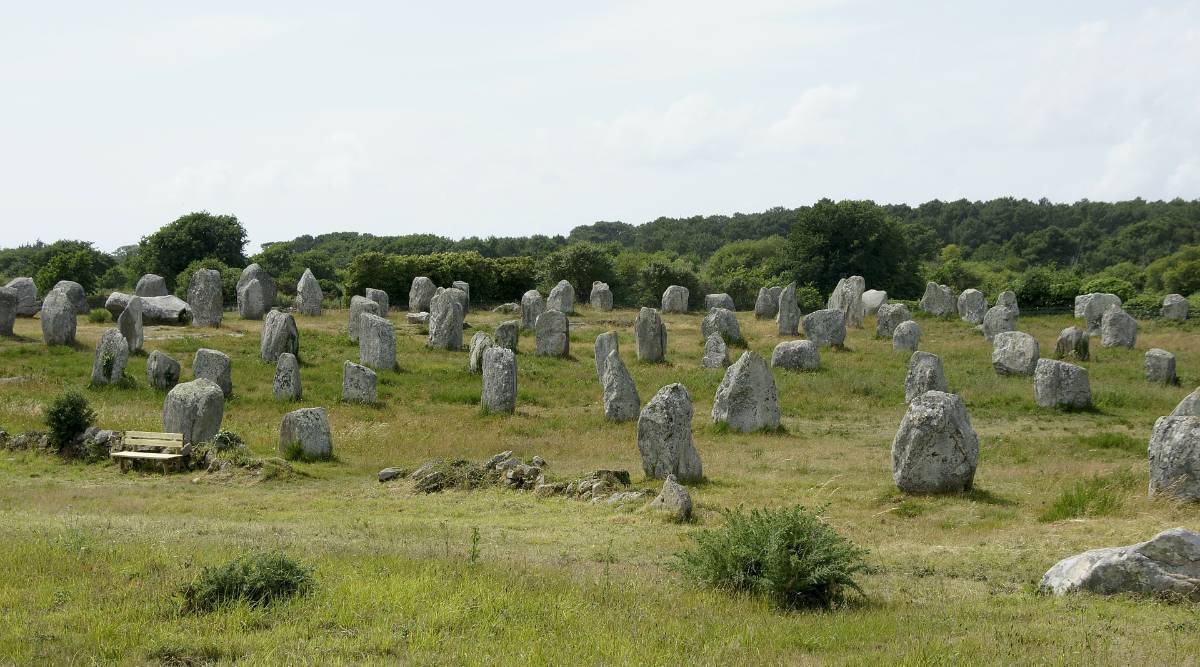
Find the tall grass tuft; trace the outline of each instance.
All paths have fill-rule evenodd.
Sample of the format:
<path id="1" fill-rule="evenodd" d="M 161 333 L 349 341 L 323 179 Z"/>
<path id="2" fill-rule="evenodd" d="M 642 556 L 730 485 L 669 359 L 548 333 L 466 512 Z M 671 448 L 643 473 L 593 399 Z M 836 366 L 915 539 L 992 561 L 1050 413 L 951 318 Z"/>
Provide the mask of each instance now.
<path id="1" fill-rule="evenodd" d="M 1076 518 L 1108 516 L 1114 514 L 1120 509 L 1125 493 L 1137 481 L 1131 473 L 1124 471 L 1105 476 L 1097 476 L 1087 479 L 1079 480 L 1070 488 L 1063 492 L 1055 502 L 1039 516 L 1039 521 L 1046 523 Z"/>
<path id="2" fill-rule="evenodd" d="M 182 599 L 182 608 L 185 613 L 212 611 L 225 604 L 241 601 L 254 605 L 265 605 L 291 596 L 308 594 L 314 585 L 312 570 L 284 554 L 277 552 L 260 552 L 242 556 L 219 566 L 206 567 L 191 581 L 180 586 L 177 593 Z"/>

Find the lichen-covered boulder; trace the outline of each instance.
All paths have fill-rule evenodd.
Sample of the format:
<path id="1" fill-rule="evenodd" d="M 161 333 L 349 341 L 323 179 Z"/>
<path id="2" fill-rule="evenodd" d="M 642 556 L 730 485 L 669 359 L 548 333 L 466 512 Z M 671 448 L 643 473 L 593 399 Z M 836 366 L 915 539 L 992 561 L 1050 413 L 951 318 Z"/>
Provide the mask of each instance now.
<path id="1" fill-rule="evenodd" d="M 691 396 L 682 384 L 676 383 L 662 387 L 641 411 L 638 420 L 638 447 L 645 475 L 650 478 L 665 479 L 667 475 L 675 475 L 677 479 L 688 481 L 703 479 L 702 463 L 693 443 L 691 424 L 693 413 Z"/>
<path id="2" fill-rule="evenodd" d="M 888 292 L 880 290 L 867 290 L 863 292 L 862 299 L 864 310 L 864 314 L 868 316 L 875 315 L 883 304 L 888 302 Z"/>
<path id="3" fill-rule="evenodd" d="M 360 363 L 378 370 L 390 371 L 396 368 L 397 364 L 396 352 L 397 345 L 395 328 L 391 321 L 372 313 L 363 313 L 359 319 L 359 351 Z"/>
<path id="4" fill-rule="evenodd" d="M 15 291 L 18 299 L 16 313 L 17 317 L 31 317 L 38 313 L 43 303 L 38 297 L 38 290 L 32 278 L 28 277 L 18 277 L 9 281 L 5 286 Z"/>
<path id="5" fill-rule="evenodd" d="M 535 326 L 535 356 L 567 357 L 570 353 L 569 342 L 569 320 L 565 314 L 556 310 L 547 310 L 538 317 Z"/>
<path id="6" fill-rule="evenodd" d="M 642 307 L 634 321 L 634 334 L 637 359 L 644 362 L 661 362 L 665 360 L 667 344 L 667 330 L 657 310 L 647 307 Z"/>
<path id="7" fill-rule="evenodd" d="M 144 307 L 142 297 L 133 296 L 127 303 L 117 318 L 117 325 L 128 345 L 131 353 L 142 349 L 144 344 Z"/>
<path id="8" fill-rule="evenodd" d="M 483 355 L 487 349 L 495 345 L 494 338 L 483 332 L 475 332 L 469 344 L 468 369 L 471 374 L 482 374 L 482 369 Z"/>
<path id="9" fill-rule="evenodd" d="M 346 360 L 343 365 L 342 402 L 373 404 L 377 402 L 377 376 L 374 370 L 365 366 Z"/>
<path id="10" fill-rule="evenodd" d="M 436 287 L 430 278 L 423 276 L 419 276 L 414 278 L 411 284 L 409 295 L 408 308 L 408 312 L 413 313 L 429 311 L 431 302 L 436 292 Z"/>
<path id="11" fill-rule="evenodd" d="M 1103 316 L 1101 327 L 1101 344 L 1105 347 L 1120 347 L 1133 348 L 1136 343 L 1138 329 L 1137 320 L 1116 305 L 1108 307 Z"/>
<path id="12" fill-rule="evenodd" d="M 913 399 L 901 423 L 891 447 L 893 478 L 898 488 L 906 493 L 923 494 L 964 492 L 971 489 L 978 459 L 979 443 L 964 405 L 959 396 L 939 391 L 928 391 Z"/>
<path id="13" fill-rule="evenodd" d="M 14 326 L 18 311 L 20 301 L 18 293 L 15 289 L 3 286 L 0 290 L 0 336 L 14 336 Z"/>
<path id="14" fill-rule="evenodd" d="M 565 314 L 570 314 L 574 313 L 574 306 L 575 296 L 574 289 L 570 282 L 561 279 L 550 291 L 547 300 L 547 310 L 556 310 Z"/>
<path id="15" fill-rule="evenodd" d="M 1100 335 L 1104 313 L 1112 306 L 1121 307 L 1123 302 L 1117 295 L 1109 293 L 1091 293 L 1075 297 L 1074 308 L 1074 316 L 1085 320 L 1085 330 L 1090 335 Z"/>
<path id="16" fill-rule="evenodd" d="M 782 289 L 778 298 L 776 310 L 777 331 L 780 336 L 794 336 L 798 334 L 802 314 L 796 299 L 796 285 L 793 281 Z"/>
<path id="17" fill-rule="evenodd" d="M 456 280 L 451 282 L 451 287 L 458 290 L 462 293 L 461 300 L 464 314 L 470 312 L 470 285 L 466 281 Z"/>
<path id="18" fill-rule="evenodd" d="M 987 310 L 982 323 L 982 332 L 986 340 L 993 342 L 999 333 L 1017 331 L 1017 311 L 1007 306 L 998 304 Z"/>
<path id="19" fill-rule="evenodd" d="M 1170 596 L 1193 600 L 1200 599 L 1200 533 L 1182 528 L 1173 528 L 1159 533 L 1148 541 L 1127 546 L 1094 549 L 1062 560 L 1049 569 L 1041 580 L 1041 588 L 1056 595 L 1083 592 L 1103 595 L 1134 594 L 1157 597 Z"/>
<path id="20" fill-rule="evenodd" d="M 957 312 L 957 302 L 950 287 L 932 282 L 928 282 L 924 293 L 918 304 L 919 309 L 936 317 L 949 317 Z"/>
<path id="21" fill-rule="evenodd" d="M 164 402 L 163 415 L 163 431 L 169 433 L 181 433 L 186 444 L 197 444 L 210 440 L 220 429 L 223 418 L 224 404 L 225 397 L 220 386 L 206 378 L 199 378 L 193 381 L 175 385 L 168 393 Z"/>
<path id="22" fill-rule="evenodd" d="M 146 367 L 147 383 L 152 388 L 163 390 L 169 390 L 178 384 L 181 376 L 181 366 L 179 362 L 160 350 L 154 350 L 148 355 Z"/>
<path id="23" fill-rule="evenodd" d="M 273 380 L 273 395 L 275 400 L 284 401 L 296 401 L 301 400 L 303 393 L 300 372 L 299 362 L 296 356 L 291 353 L 285 352 L 280 354 L 276 361 L 276 368 Z"/>
<path id="24" fill-rule="evenodd" d="M 633 380 L 615 348 L 604 358 L 601 382 L 605 415 L 606 419 L 619 422 L 630 421 L 637 418 L 641 407 L 640 396 Z"/>
<path id="25" fill-rule="evenodd" d="M 1037 363 L 1034 375 L 1035 403 L 1041 407 L 1052 408 L 1084 409 L 1091 406 L 1091 394 L 1088 372 L 1086 368 L 1061 361 L 1041 358 Z"/>
<path id="26" fill-rule="evenodd" d="M 1090 354 L 1090 342 L 1087 333 L 1078 327 L 1073 326 L 1063 329 L 1060 333 L 1056 341 L 1055 357 L 1059 359 L 1072 358 L 1083 361 L 1089 360 Z"/>
<path id="27" fill-rule="evenodd" d="M 1160 313 L 1163 319 L 1178 321 L 1184 321 L 1188 318 L 1189 312 L 1189 303 L 1186 298 L 1179 294 L 1171 294 L 1164 297 Z"/>
<path id="28" fill-rule="evenodd" d="M 114 319 L 119 317 L 128 304 L 136 296 L 130 294 L 114 291 L 106 298 L 105 307 L 111 314 Z"/>
<path id="29" fill-rule="evenodd" d="M 1019 308 L 1017 298 L 1014 292 L 1010 290 L 1005 290 L 1000 293 L 996 301 L 996 305 L 1006 307 L 1012 309 L 1017 316 L 1019 316 Z"/>
<path id="30" fill-rule="evenodd" d="M 78 282 L 67 280 L 60 280 L 52 289 L 62 290 L 66 293 L 72 304 L 77 314 L 88 314 L 90 310 L 84 288 Z"/>
<path id="31" fill-rule="evenodd" d="M 267 304 L 267 290 L 263 283 L 255 277 L 238 287 L 237 294 L 239 317 L 246 320 L 260 320 L 270 308 Z"/>
<path id="32" fill-rule="evenodd" d="M 705 368 L 724 368 L 729 365 L 728 345 L 723 337 L 717 333 L 713 333 L 706 337 L 704 347 L 704 351 L 701 360 L 701 366 Z"/>
<path id="33" fill-rule="evenodd" d="M 671 519 L 677 522 L 685 522 L 691 519 L 693 508 L 693 502 L 686 488 L 678 483 L 674 475 L 668 475 L 660 493 L 648 506 L 651 511 L 668 515 Z"/>
<path id="34" fill-rule="evenodd" d="M 544 299 L 538 290 L 528 290 L 522 297 L 520 307 L 522 328 L 526 329 L 530 329 L 534 328 L 537 319 L 546 309 L 546 304 Z"/>
<path id="35" fill-rule="evenodd" d="M 147 324 L 172 325 L 188 325 L 192 320 L 192 310 L 188 303 L 173 295 L 151 297 L 141 297 L 143 322 Z"/>
<path id="36" fill-rule="evenodd" d="M 1170 416 L 1195 416 L 1200 417 L 1200 388 L 1197 388 L 1183 399 L 1172 412 Z"/>
<path id="37" fill-rule="evenodd" d="M 841 311 L 829 309 L 825 309 L 811 312 L 803 318 L 804 336 L 820 347 L 842 347 L 846 336 L 845 318 Z"/>
<path id="38" fill-rule="evenodd" d="M 238 297 L 239 307 L 239 313 L 243 313 L 242 298 L 243 289 L 252 281 L 257 280 L 260 285 L 252 292 L 257 303 L 248 305 L 245 309 L 252 316 L 240 315 L 245 319 L 259 319 L 276 304 L 277 288 L 274 278 L 262 267 L 258 263 L 253 263 L 243 269 L 239 277 L 235 290 Z M 256 311 L 257 315 L 253 316 Z"/>
<path id="39" fill-rule="evenodd" d="M 921 335 L 921 329 L 917 322 L 913 320 L 906 320 L 897 325 L 893 332 L 892 341 L 894 351 L 913 352 L 919 348 Z"/>
<path id="40" fill-rule="evenodd" d="M 685 287 L 677 285 L 670 285 L 664 292 L 661 299 L 661 312 L 666 313 L 686 313 L 688 309 L 690 295 L 689 290 Z"/>
<path id="41" fill-rule="evenodd" d="M 195 354 L 192 365 L 193 376 L 198 379 L 207 379 L 219 386 L 225 398 L 231 397 L 233 390 L 231 368 L 231 360 L 229 356 L 221 351 L 205 348 L 200 348 Z"/>
<path id="42" fill-rule="evenodd" d="M 364 294 L 366 298 L 375 302 L 378 306 L 378 310 L 377 314 L 382 317 L 388 317 L 390 308 L 389 303 L 389 296 L 387 292 L 381 289 L 369 288 L 365 288 Z"/>
<path id="43" fill-rule="evenodd" d="M 602 380 L 606 361 L 609 354 L 610 353 L 619 349 L 618 335 L 616 331 L 608 331 L 597 335 L 594 344 L 594 363 L 598 380 Z"/>
<path id="44" fill-rule="evenodd" d="M 430 312 L 428 322 L 428 335 L 427 344 L 430 348 L 458 351 L 463 347 L 463 327 L 464 315 L 460 298 L 462 292 L 453 288 L 435 295 L 430 302 Z"/>
<path id="45" fill-rule="evenodd" d="M 705 309 L 710 310 L 714 308 L 722 308 L 731 311 L 736 311 L 733 297 L 726 293 L 716 293 L 705 295 Z"/>
<path id="46" fill-rule="evenodd" d="M 897 326 L 901 323 L 912 319 L 911 313 L 904 303 L 884 303 L 877 309 L 876 314 L 877 319 L 876 336 L 880 338 L 891 338 Z"/>
<path id="47" fill-rule="evenodd" d="M 498 346 L 493 346 L 484 351 L 482 367 L 482 378 L 481 407 L 488 412 L 511 414 L 515 412 L 518 385 L 516 359 L 515 354 L 509 349 Z"/>
<path id="48" fill-rule="evenodd" d="M 375 301 L 366 297 L 356 295 L 351 297 L 348 320 L 347 330 L 349 338 L 352 342 L 358 342 L 360 333 L 359 316 L 365 313 L 370 313 L 378 316 L 382 315 L 379 304 Z"/>
<path id="49" fill-rule="evenodd" d="M 714 307 L 705 317 L 701 324 L 701 334 L 704 339 L 714 333 L 720 335 L 728 341 L 738 341 L 742 340 L 739 323 L 733 311 L 719 307 Z"/>
<path id="50" fill-rule="evenodd" d="M 289 313 L 273 310 L 266 314 L 263 323 L 260 342 L 260 356 L 263 362 L 273 363 L 277 360 L 280 354 L 286 352 L 298 356 L 300 347 L 299 332 L 293 316 Z"/>
<path id="51" fill-rule="evenodd" d="M 862 328 L 865 311 L 862 301 L 862 296 L 865 290 L 865 281 L 863 277 L 858 275 L 840 279 L 827 301 L 826 308 L 843 311 L 847 327 Z"/>
<path id="52" fill-rule="evenodd" d="M 939 357 L 929 352 L 915 351 L 910 359 L 905 382 L 905 400 L 908 404 L 921 395 L 929 391 L 949 392 L 942 363 Z"/>
<path id="53" fill-rule="evenodd" d="M 98 342 L 95 352 L 91 375 L 91 385 L 100 386 L 118 383 L 124 378 L 129 355 L 129 348 L 128 344 L 117 328 L 111 328 L 104 332 Z"/>
<path id="54" fill-rule="evenodd" d="M 987 298 L 980 290 L 969 288 L 960 293 L 957 304 L 959 317 L 963 321 L 975 325 L 982 324 L 988 308 Z"/>
<path id="55" fill-rule="evenodd" d="M 717 389 L 711 414 L 714 423 L 722 423 L 737 431 L 748 432 L 763 430 L 778 430 L 780 423 L 780 413 L 777 387 L 772 373 L 765 359 L 755 352 L 747 351 L 734 364 L 729 367 Z"/>
<path id="56" fill-rule="evenodd" d="M 1166 416 L 1158 419 L 1155 423 L 1148 447 L 1150 478 L 1149 492 L 1151 496 L 1168 495 L 1185 501 L 1200 501 L 1200 417 L 1190 416 Z"/>
<path id="57" fill-rule="evenodd" d="M 280 455 L 288 458 L 310 460 L 322 460 L 330 458 L 333 453 L 332 433 L 326 410 L 320 407 L 304 408 L 290 412 L 284 415 L 281 422 L 278 449 Z"/>
<path id="58" fill-rule="evenodd" d="M 310 269 L 306 268 L 297 284 L 296 293 L 296 308 L 301 314 L 311 316 L 320 316 L 322 312 L 322 303 L 324 296 L 318 281 Z"/>
<path id="59" fill-rule="evenodd" d="M 508 320 L 500 323 L 496 328 L 494 339 L 497 345 L 510 350 L 516 353 L 518 349 L 520 330 L 520 320 Z"/>
<path id="60" fill-rule="evenodd" d="M 1152 383 L 1172 385 L 1179 383 L 1176 373 L 1176 362 L 1175 355 L 1163 349 L 1154 348 L 1146 352 L 1144 359 L 1144 370 L 1147 381 Z"/>
<path id="61" fill-rule="evenodd" d="M 71 345 L 75 344 L 77 325 L 76 313 L 68 295 L 60 290 L 51 290 L 46 296 L 42 304 L 41 313 L 41 327 L 44 341 L 46 345 Z"/>
<path id="62" fill-rule="evenodd" d="M 134 295 L 142 297 L 150 297 L 165 296 L 169 294 L 166 281 L 164 277 L 156 274 L 146 274 L 141 276 L 136 285 Z"/>
<path id="63" fill-rule="evenodd" d="M 799 371 L 815 371 L 820 369 L 821 361 L 818 347 L 812 340 L 795 340 L 780 342 L 773 350 L 771 362 L 771 367 Z"/>
<path id="64" fill-rule="evenodd" d="M 199 327 L 220 327 L 223 317 L 223 292 L 221 273 L 214 269 L 202 269 L 195 270 L 190 277 L 187 295 L 187 301 L 192 311 L 192 325 Z"/>
<path id="65" fill-rule="evenodd" d="M 754 311 L 756 319 L 773 319 L 777 316 L 778 310 L 779 297 L 783 288 L 778 286 L 773 287 L 762 287 L 759 291 L 755 303 Z"/>
<path id="66" fill-rule="evenodd" d="M 607 312 L 612 310 L 614 302 L 612 292 L 608 284 L 600 281 L 595 281 L 592 285 L 589 300 L 592 309 L 601 312 Z"/>
<path id="67" fill-rule="evenodd" d="M 993 342 L 992 362 L 994 370 L 1001 375 L 1032 375 L 1035 371 L 1037 363 L 1040 357 L 1040 348 L 1037 340 L 1027 333 L 1015 331 L 1000 332 L 995 338 Z"/>

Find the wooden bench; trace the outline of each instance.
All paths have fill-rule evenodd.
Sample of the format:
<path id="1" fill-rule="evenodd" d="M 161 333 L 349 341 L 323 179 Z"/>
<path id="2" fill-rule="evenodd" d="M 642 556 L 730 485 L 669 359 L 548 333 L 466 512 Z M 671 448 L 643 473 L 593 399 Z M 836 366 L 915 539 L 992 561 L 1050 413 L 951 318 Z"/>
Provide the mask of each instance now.
<path id="1" fill-rule="evenodd" d="M 168 471 L 168 466 L 183 462 L 187 449 L 181 433 L 170 433 L 125 431 L 122 443 L 122 451 L 111 452 L 110 456 L 118 460 L 122 472 L 126 472 L 130 462 L 138 460 L 160 462 L 165 475 Z"/>

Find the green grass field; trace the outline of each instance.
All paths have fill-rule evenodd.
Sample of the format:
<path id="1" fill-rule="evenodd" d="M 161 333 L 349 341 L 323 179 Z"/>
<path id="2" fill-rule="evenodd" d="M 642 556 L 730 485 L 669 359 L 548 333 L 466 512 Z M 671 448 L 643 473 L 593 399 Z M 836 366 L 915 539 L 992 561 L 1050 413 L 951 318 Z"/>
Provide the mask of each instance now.
<path id="1" fill-rule="evenodd" d="M 380 407 L 340 405 L 341 362 L 358 357 L 345 332 L 345 309 L 316 318 L 299 317 L 304 401 L 298 406 L 271 400 L 272 366 L 258 361 L 260 323 L 228 317 L 222 330 L 148 327 L 145 350 L 162 349 L 180 361 L 189 380 L 191 355 L 202 346 L 232 355 L 235 397 L 226 404 L 225 428 L 242 435 L 257 455 L 274 455 L 281 415 L 300 406 L 326 406 L 333 424 L 336 461 L 295 465 L 299 475 L 286 479 L 120 472 L 115 465 L 65 462 L 45 453 L 0 451 L 0 663 L 492 664 L 1189 664 L 1200 656 L 1200 606 L 1141 599 L 1043 596 L 1035 584 L 1055 561 L 1089 548 L 1129 544 L 1176 525 L 1200 529 L 1200 508 L 1147 497 L 1146 445 L 1152 425 L 1200 381 L 1196 326 L 1143 322 L 1137 351 L 1094 348 L 1089 367 L 1096 411 L 1066 414 L 1035 407 L 1031 378 L 999 378 L 990 367 L 990 346 L 965 323 L 922 319 L 922 348 L 942 356 L 951 390 L 963 396 L 982 444 L 975 491 L 952 497 L 904 497 L 891 483 L 889 446 L 905 409 L 903 384 L 908 356 L 873 338 L 874 320 L 849 334 L 846 351 L 822 351 L 823 370 L 810 375 L 776 371 L 786 433 L 727 434 L 712 428 L 708 412 L 722 371 L 701 369 L 700 315 L 668 316 L 670 363 L 646 366 L 633 360 L 632 310 L 574 316 L 571 359 L 534 358 L 532 337 L 521 340 L 518 415 L 480 414 L 480 379 L 467 373 L 467 354 L 426 350 L 423 335 L 397 312 L 399 371 L 380 374 Z M 692 489 L 698 516 L 692 525 L 671 524 L 652 514 L 495 489 L 418 496 L 405 481 L 379 485 L 374 473 L 389 465 L 412 467 L 432 457 L 486 458 L 502 450 L 545 457 L 563 480 L 599 468 L 626 468 L 643 485 L 635 425 L 606 423 L 592 359 L 592 339 L 607 328 L 620 331 L 622 353 L 646 402 L 663 384 L 682 381 L 695 398 L 695 437 L 708 481 Z M 718 508 L 794 505 L 827 506 L 830 523 L 868 550 L 875 571 L 860 581 L 868 596 L 836 612 L 780 612 L 762 600 L 692 589 L 667 567 L 693 531 L 719 525 Z M 95 342 L 106 327 L 80 318 L 78 347 L 46 349 L 36 320 L 18 320 L 16 339 L 0 339 L 0 377 L 20 379 L 0 382 L 0 426 L 10 432 L 40 429 L 42 405 L 69 388 L 83 389 L 105 429 L 160 430 L 163 394 L 145 387 L 145 356 L 130 361 L 137 388 L 86 389 Z M 259 549 L 281 549 L 316 568 L 314 593 L 265 608 L 234 604 L 208 614 L 181 614 L 172 592 L 201 568 Z M 1151 386 L 1143 380 L 1142 354 L 1153 346 L 1176 353 L 1182 386 Z M 767 356 L 778 341 L 773 324 L 738 313 L 749 348 Z M 1067 316 L 1021 318 L 1049 356 Z M 472 311 L 467 321 L 486 332 L 508 316 Z M 478 559 L 469 557 L 474 529 L 480 536 Z"/>

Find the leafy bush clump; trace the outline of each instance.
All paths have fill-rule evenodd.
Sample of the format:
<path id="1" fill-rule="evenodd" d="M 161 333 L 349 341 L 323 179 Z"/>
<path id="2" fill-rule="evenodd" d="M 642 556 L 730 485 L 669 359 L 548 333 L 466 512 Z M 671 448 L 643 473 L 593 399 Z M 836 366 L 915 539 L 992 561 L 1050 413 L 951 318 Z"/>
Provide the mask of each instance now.
<path id="1" fill-rule="evenodd" d="M 1136 293 L 1136 288 L 1128 281 L 1123 279 L 1110 276 L 1101 276 L 1089 280 L 1082 285 L 1081 289 L 1081 293 L 1085 294 L 1098 292 L 1103 293 L 1111 293 L 1116 295 L 1124 301 L 1130 300 Z"/>
<path id="2" fill-rule="evenodd" d="M 108 310 L 100 308 L 95 308 L 90 311 L 88 315 L 89 321 L 93 323 L 105 323 L 111 321 L 112 317 L 110 312 Z"/>
<path id="3" fill-rule="evenodd" d="M 184 613 L 211 611 L 227 603 L 245 601 L 252 605 L 264 605 L 295 595 L 304 595 L 312 590 L 314 583 L 311 569 L 280 552 L 262 552 L 244 555 L 224 564 L 212 567 L 206 567 L 191 581 L 179 587 L 178 594 L 182 599 Z"/>
<path id="4" fill-rule="evenodd" d="M 44 409 L 44 420 L 49 430 L 51 442 L 59 448 L 69 445 L 95 422 L 96 416 L 84 396 L 74 391 L 70 391 L 57 398 Z"/>
<path id="5" fill-rule="evenodd" d="M 697 546 L 678 553 L 672 568 L 696 584 L 720 590 L 749 592 L 765 596 L 782 608 L 831 608 L 841 603 L 848 590 L 863 594 L 855 577 L 870 570 L 864 559 L 867 552 L 839 534 L 823 520 L 823 508 L 813 511 L 797 506 L 792 508 L 743 510 L 724 510 L 725 524 L 723 528 L 703 531 L 693 536 Z"/>

